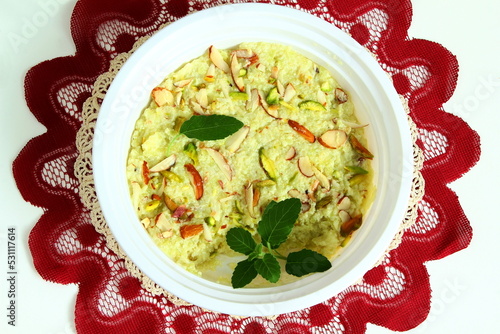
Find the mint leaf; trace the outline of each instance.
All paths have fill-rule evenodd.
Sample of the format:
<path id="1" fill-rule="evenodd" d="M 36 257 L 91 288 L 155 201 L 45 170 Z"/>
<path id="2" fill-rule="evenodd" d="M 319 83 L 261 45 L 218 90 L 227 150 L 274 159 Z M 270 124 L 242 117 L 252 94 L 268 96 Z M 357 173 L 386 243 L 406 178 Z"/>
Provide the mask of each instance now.
<path id="1" fill-rule="evenodd" d="M 183 123 L 179 132 L 190 138 L 198 139 L 202 141 L 223 139 L 239 130 L 244 124 L 234 117 L 222 115 L 195 115 Z"/>
<path id="2" fill-rule="evenodd" d="M 238 263 L 234 270 L 232 275 L 231 282 L 233 288 L 241 288 L 245 286 L 251 282 L 258 274 L 256 268 L 255 270 L 254 262 L 247 259 Z"/>
<path id="3" fill-rule="evenodd" d="M 297 252 L 290 253 L 287 258 L 285 269 L 287 273 L 295 276 L 299 277 L 315 272 L 323 272 L 331 268 L 331 262 L 323 255 L 311 250 L 305 249 Z"/>
<path id="4" fill-rule="evenodd" d="M 273 201 L 269 203 L 263 213 L 262 218 L 258 226 L 257 230 L 261 237 L 263 245 L 269 245 L 271 249 L 275 249 L 287 239 L 296 221 L 301 210 L 301 203 L 299 199 L 295 198 L 291 198 L 278 202 Z"/>
<path id="5" fill-rule="evenodd" d="M 273 255 L 269 253 L 265 253 L 263 257 L 255 260 L 254 266 L 257 271 L 260 275 L 271 283 L 275 283 L 279 280 L 280 276 L 281 269 L 278 261 Z"/>
<path id="6" fill-rule="evenodd" d="M 226 241 L 229 247 L 233 250 L 240 253 L 247 255 L 251 254 L 256 248 L 257 245 L 252 236 L 250 232 L 240 227 L 236 228 L 232 228 L 227 232 L 226 237 Z"/>

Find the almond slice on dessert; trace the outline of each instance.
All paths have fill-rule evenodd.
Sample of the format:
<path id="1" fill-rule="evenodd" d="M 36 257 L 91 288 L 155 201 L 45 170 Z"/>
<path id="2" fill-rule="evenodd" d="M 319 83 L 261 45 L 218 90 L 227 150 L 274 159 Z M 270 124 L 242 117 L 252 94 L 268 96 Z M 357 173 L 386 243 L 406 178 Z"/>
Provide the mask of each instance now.
<path id="1" fill-rule="evenodd" d="M 233 176 L 233 172 L 231 167 L 228 163 L 226 159 L 219 151 L 212 148 L 205 148 L 205 149 L 210 156 L 214 161 L 219 168 L 227 179 L 231 181 Z"/>
<path id="2" fill-rule="evenodd" d="M 325 147 L 332 149 L 336 149 L 342 146 L 347 140 L 347 136 L 346 131 L 333 129 L 334 130 L 329 130 L 327 131 L 318 138 L 318 142 Z"/>
<path id="3" fill-rule="evenodd" d="M 231 153 L 233 153 L 237 151 L 240 147 L 243 142 L 248 135 L 250 131 L 250 127 L 248 126 L 243 126 L 242 128 L 228 138 L 227 138 L 225 143 L 227 150 Z"/>
<path id="4" fill-rule="evenodd" d="M 224 60 L 218 49 L 211 45 L 209 48 L 209 57 L 212 62 L 215 66 L 223 71 L 223 72 L 228 73 L 230 72 L 230 69 L 228 65 Z"/>
<path id="5" fill-rule="evenodd" d="M 180 233 L 182 238 L 185 239 L 193 237 L 202 233 L 204 229 L 203 228 L 203 224 L 190 224 L 188 225 L 184 225 L 180 227 Z"/>
<path id="6" fill-rule="evenodd" d="M 191 164 L 187 164 L 186 163 L 185 168 L 188 173 L 189 178 L 194 191 L 195 199 L 198 200 L 203 196 L 204 189 L 203 184 L 203 180 L 200 175 L 197 169 Z"/>
<path id="7" fill-rule="evenodd" d="M 305 139 L 311 143 L 314 143 L 316 139 L 313 133 L 310 131 L 305 127 L 297 122 L 292 120 L 288 120 L 288 122 L 289 126 L 301 136 Z"/>
<path id="8" fill-rule="evenodd" d="M 295 147 L 291 146 L 288 150 L 285 155 L 285 160 L 289 161 L 293 159 L 296 155 L 296 151 Z"/>
<path id="9" fill-rule="evenodd" d="M 148 170 L 151 172 L 159 172 L 167 170 L 172 167 L 175 163 L 177 158 L 175 154 L 173 154 L 161 161 L 157 164 Z"/>
<path id="10" fill-rule="evenodd" d="M 305 176 L 309 178 L 313 176 L 314 176 L 314 171 L 312 163 L 310 161 L 309 157 L 305 156 L 303 156 L 298 159 L 297 163 L 299 171 Z"/>
<path id="11" fill-rule="evenodd" d="M 237 57 L 233 54 L 231 57 L 230 68 L 231 76 L 233 80 L 233 81 L 240 92 L 244 92 L 245 88 L 243 79 L 240 75 L 240 71 L 241 67 L 238 62 Z"/>
<path id="12" fill-rule="evenodd" d="M 169 90 L 163 87 L 155 87 L 152 91 L 152 97 L 156 104 L 160 107 L 166 105 L 173 105 L 174 101 L 174 97 L 173 93 Z"/>
<path id="13" fill-rule="evenodd" d="M 348 96 L 345 92 L 345 91 L 340 88 L 336 88 L 335 91 L 335 97 L 339 104 L 340 104 L 344 103 L 348 101 Z"/>

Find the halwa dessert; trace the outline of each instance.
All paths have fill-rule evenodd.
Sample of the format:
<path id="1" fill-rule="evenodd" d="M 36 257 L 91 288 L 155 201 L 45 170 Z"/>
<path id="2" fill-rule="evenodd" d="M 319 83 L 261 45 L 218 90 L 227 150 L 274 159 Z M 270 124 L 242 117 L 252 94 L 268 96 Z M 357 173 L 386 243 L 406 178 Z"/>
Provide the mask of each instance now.
<path id="1" fill-rule="evenodd" d="M 204 55 L 187 63 L 167 77 L 152 93 L 152 100 L 136 123 L 126 167 L 133 205 L 141 222 L 159 248 L 175 262 L 189 271 L 199 275 L 217 266 L 219 256 L 237 256 L 236 247 L 228 246 L 226 236 L 233 228 L 244 232 L 231 235 L 233 241 L 249 240 L 248 235 L 255 239 L 260 253 L 240 251 L 251 258 L 263 258 L 270 252 L 283 261 L 292 252 L 304 249 L 311 250 L 331 260 L 359 226 L 373 196 L 372 173 L 370 163 L 373 156 L 366 148 L 363 125 L 359 125 L 349 95 L 325 69 L 286 46 L 268 43 L 241 43 L 233 49 L 219 50 L 212 45 Z M 287 204 L 300 206 L 285 239 L 273 246 L 259 228 L 259 222 L 267 220 L 266 211 L 278 221 L 288 213 Z M 280 211 L 270 212 L 280 204 Z"/>

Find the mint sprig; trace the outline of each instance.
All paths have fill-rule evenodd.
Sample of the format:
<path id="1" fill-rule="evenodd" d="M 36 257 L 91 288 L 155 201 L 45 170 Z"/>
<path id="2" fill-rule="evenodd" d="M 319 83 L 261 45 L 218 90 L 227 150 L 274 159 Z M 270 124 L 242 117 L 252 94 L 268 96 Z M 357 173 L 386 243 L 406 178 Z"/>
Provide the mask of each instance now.
<path id="1" fill-rule="evenodd" d="M 248 256 L 245 260 L 239 262 L 235 268 L 231 280 L 233 288 L 241 288 L 250 283 L 259 274 L 271 283 L 275 283 L 280 279 L 281 269 L 278 259 L 286 261 L 285 270 L 289 274 L 299 277 L 315 272 L 322 272 L 331 268 L 331 263 L 325 256 L 312 250 L 304 249 L 300 251 L 291 253 L 286 257 L 278 253 L 276 249 L 288 238 L 301 211 L 301 203 L 299 199 L 291 198 L 279 202 L 271 201 L 265 209 L 257 230 L 261 238 L 261 243 L 257 243 L 249 231 L 239 227 L 230 229 L 226 236 L 227 243 L 232 250 Z"/>

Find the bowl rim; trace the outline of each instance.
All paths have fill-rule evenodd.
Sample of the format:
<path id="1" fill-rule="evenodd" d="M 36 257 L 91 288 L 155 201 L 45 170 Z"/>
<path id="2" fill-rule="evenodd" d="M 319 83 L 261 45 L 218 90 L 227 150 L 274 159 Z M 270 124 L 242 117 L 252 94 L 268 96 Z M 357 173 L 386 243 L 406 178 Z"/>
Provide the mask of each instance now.
<path id="1" fill-rule="evenodd" d="M 384 253 L 397 231 L 406 211 L 411 192 L 413 165 L 413 146 L 406 114 L 392 83 L 372 55 L 344 32 L 327 22 L 310 14 L 283 6 L 268 4 L 245 3 L 241 4 L 230 4 L 209 8 L 186 16 L 161 29 L 133 53 L 118 73 L 109 88 L 102 104 L 94 132 L 101 135 L 94 137 L 92 157 L 96 192 L 103 214 L 114 237 L 124 252 L 141 271 L 164 289 L 189 302 L 214 311 L 244 316 L 254 315 L 267 316 L 294 311 L 320 303 L 347 287 L 369 270 Z M 331 271 L 315 274 L 290 284 L 267 288 L 246 288 L 235 290 L 229 287 L 202 279 L 177 266 L 156 247 L 142 247 L 152 242 L 135 219 L 136 226 L 124 231 L 119 220 L 130 216 L 119 214 L 121 208 L 109 197 L 118 182 L 126 183 L 121 172 L 110 183 L 108 169 L 120 159 L 119 151 L 111 145 L 117 141 L 116 128 L 109 124 L 116 119 L 127 126 L 118 133 L 131 133 L 135 122 L 126 122 L 125 116 L 117 117 L 116 104 L 128 78 L 137 75 L 138 67 L 144 59 L 149 59 L 157 48 L 163 44 L 180 38 L 175 35 L 203 24 L 212 24 L 225 20 L 243 20 L 243 16 L 258 19 L 260 24 L 269 24 L 271 20 L 292 26 L 298 24 L 302 25 L 301 33 L 311 28 L 319 41 L 309 49 L 301 50 L 312 60 L 324 65 L 324 60 L 318 58 L 312 48 L 321 48 L 320 41 L 331 44 L 341 43 L 342 47 L 329 55 L 331 61 L 355 61 L 350 69 L 367 72 L 359 64 L 366 66 L 370 70 L 364 79 L 371 83 L 378 84 L 387 95 L 379 98 L 386 98 L 385 103 L 390 106 L 396 127 L 391 130 L 398 130 L 396 137 L 401 139 L 401 162 L 395 180 L 383 170 L 379 171 L 384 182 L 395 182 L 393 191 L 397 192 L 394 205 L 395 210 L 387 216 L 388 222 L 378 235 L 367 254 L 357 259 L 353 249 L 347 247 L 346 252 L 359 261 L 344 274 L 340 269 L 339 276 L 332 275 Z M 150 72 L 145 87 L 160 83 L 165 75 Z M 201 55 L 210 44 L 190 48 L 192 55 Z M 367 240 L 368 230 L 363 235 L 359 235 L 352 241 L 359 244 Z M 228 32 L 230 37 L 221 36 L 219 40 L 235 40 L 239 37 L 233 32 Z M 341 261 L 333 267 L 337 270 L 349 265 Z M 176 64 L 181 64 L 194 58 L 187 55 Z M 142 91 L 135 103 L 140 105 L 144 99 Z M 378 142 L 376 147 L 382 150 L 387 142 Z M 150 258 L 159 259 L 156 263 L 143 261 Z M 345 77 L 346 73 L 336 73 L 334 77 Z M 276 36 L 283 32 L 278 30 L 269 35 Z M 118 203 L 125 204 L 122 193 Z M 245 37 L 252 39 L 252 31 Z M 144 101 L 139 112 L 147 105 Z M 169 268 L 167 277 L 164 266 Z M 173 70 L 179 67 L 172 63 Z M 126 138 L 128 147 L 131 138 Z M 293 36 L 300 38 L 307 40 L 304 36 Z M 385 124 L 379 124 L 383 129 Z"/>

